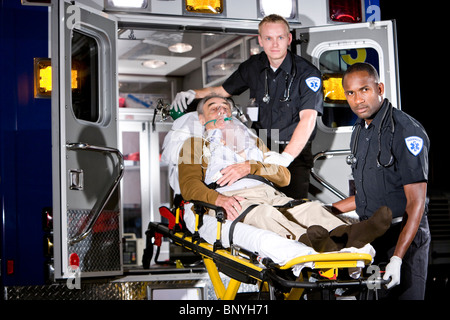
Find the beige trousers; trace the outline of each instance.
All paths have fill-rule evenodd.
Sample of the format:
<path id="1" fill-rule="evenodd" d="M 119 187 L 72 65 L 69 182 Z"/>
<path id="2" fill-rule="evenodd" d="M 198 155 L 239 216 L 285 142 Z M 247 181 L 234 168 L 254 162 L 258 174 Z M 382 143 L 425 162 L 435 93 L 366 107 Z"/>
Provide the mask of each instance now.
<path id="1" fill-rule="evenodd" d="M 325 209 L 320 202 L 309 202 L 287 209 L 282 209 L 274 208 L 275 205 L 283 205 L 293 199 L 286 196 L 280 192 L 266 184 L 263 184 L 255 187 L 225 192 L 223 194 L 227 196 L 240 196 L 247 199 L 240 202 L 242 207 L 241 213 L 249 206 L 255 203 L 259 205 L 251 210 L 246 216 L 243 222 L 256 227 L 274 232 L 285 238 L 296 240 L 305 233 L 308 227 L 314 225 L 319 225 L 330 231 L 339 226 L 345 224 L 342 220 L 338 218 Z"/>

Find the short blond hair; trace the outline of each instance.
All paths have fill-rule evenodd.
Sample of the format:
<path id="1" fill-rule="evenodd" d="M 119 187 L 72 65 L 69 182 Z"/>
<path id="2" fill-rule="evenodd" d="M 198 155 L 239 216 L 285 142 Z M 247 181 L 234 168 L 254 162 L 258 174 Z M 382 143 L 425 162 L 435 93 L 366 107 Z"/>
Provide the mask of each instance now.
<path id="1" fill-rule="evenodd" d="M 258 30 L 261 35 L 261 26 L 267 23 L 284 23 L 287 29 L 288 34 L 290 31 L 290 26 L 287 20 L 283 17 L 279 15 L 275 14 L 272 14 L 265 16 L 260 22 L 258 26 Z"/>

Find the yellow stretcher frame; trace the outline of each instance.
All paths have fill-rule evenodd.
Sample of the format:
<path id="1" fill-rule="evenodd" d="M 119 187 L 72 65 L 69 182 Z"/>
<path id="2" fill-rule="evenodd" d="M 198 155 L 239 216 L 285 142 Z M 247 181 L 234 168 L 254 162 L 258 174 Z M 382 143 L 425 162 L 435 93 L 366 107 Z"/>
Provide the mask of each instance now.
<path id="1" fill-rule="evenodd" d="M 386 282 L 380 278 L 376 279 L 364 279 L 340 281 L 337 278 L 339 269 L 357 267 L 357 262 L 362 261 L 366 267 L 372 263 L 372 255 L 364 253 L 327 253 L 307 255 L 298 257 L 281 266 L 277 265 L 266 259 L 256 261 L 256 254 L 240 249 L 239 253 L 232 254 L 231 249 L 225 249 L 221 246 L 220 231 L 217 232 L 217 241 L 213 245 L 202 240 L 198 233 L 198 224 L 201 216 L 196 213 L 196 226 L 194 234 L 188 234 L 178 230 L 179 214 L 177 208 L 176 215 L 176 226 L 172 229 L 163 224 L 151 222 L 147 231 L 147 248 L 149 244 L 148 238 L 154 236 L 155 232 L 171 239 L 174 243 L 194 252 L 201 256 L 214 288 L 216 297 L 221 300 L 234 300 L 242 282 L 247 283 L 258 283 L 269 291 L 270 297 L 274 299 L 274 294 L 270 291 L 275 284 L 290 289 L 284 295 L 285 300 L 299 300 L 305 289 L 326 289 L 345 288 L 357 286 L 367 286 L 371 283 L 371 288 L 375 288 Z M 304 281 L 301 274 L 295 281 L 285 279 L 276 273 L 280 270 L 287 270 L 296 265 L 313 261 L 313 269 L 326 279 L 315 282 Z M 231 278 L 226 288 L 221 278 L 219 272 L 223 273 Z M 220 209 L 217 215 L 218 221 L 218 229 L 221 230 L 221 223 L 224 222 Z M 207 203 L 205 207 L 211 207 Z M 202 206 L 204 203 L 197 204 Z"/>

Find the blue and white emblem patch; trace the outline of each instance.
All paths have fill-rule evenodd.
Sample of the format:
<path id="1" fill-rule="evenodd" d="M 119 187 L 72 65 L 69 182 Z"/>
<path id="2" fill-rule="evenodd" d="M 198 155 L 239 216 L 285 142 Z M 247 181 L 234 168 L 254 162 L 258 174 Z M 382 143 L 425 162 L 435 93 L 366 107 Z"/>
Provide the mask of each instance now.
<path id="1" fill-rule="evenodd" d="M 307 85 L 312 91 L 317 92 L 319 90 L 321 83 L 321 79 L 317 77 L 309 77 L 311 78 L 307 78 L 305 81 Z"/>
<path id="2" fill-rule="evenodd" d="M 405 137 L 405 142 L 408 149 L 414 156 L 416 156 L 422 151 L 423 145 L 423 139 L 419 137 L 415 136 L 411 136 L 406 138 Z"/>

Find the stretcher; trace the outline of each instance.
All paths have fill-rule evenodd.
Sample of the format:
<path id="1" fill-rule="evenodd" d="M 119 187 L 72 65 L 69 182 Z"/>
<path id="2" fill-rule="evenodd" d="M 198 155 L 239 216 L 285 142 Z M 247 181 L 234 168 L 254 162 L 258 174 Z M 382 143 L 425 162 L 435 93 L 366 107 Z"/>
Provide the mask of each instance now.
<path id="1" fill-rule="evenodd" d="M 285 263 L 281 264 L 274 262 L 271 258 L 233 244 L 228 248 L 224 247 L 222 234 L 224 219 L 224 210 L 217 207 L 216 221 L 217 220 L 216 240 L 212 243 L 205 241 L 200 234 L 202 220 L 214 217 L 205 214 L 205 208 L 213 208 L 210 204 L 194 201 L 193 205 L 195 212 L 195 223 L 194 232 L 189 232 L 183 219 L 184 211 L 183 207 L 171 210 L 165 207 L 160 207 L 160 212 L 170 223 L 163 223 L 150 222 L 146 235 L 146 247 L 143 258 L 144 268 L 149 268 L 155 245 L 158 251 L 163 237 L 170 239 L 173 243 L 191 251 L 201 258 L 213 285 L 217 299 L 223 300 L 234 300 L 242 283 L 257 284 L 260 289 L 256 294 L 258 298 L 297 300 L 306 295 L 326 299 L 334 299 L 337 292 L 351 292 L 354 299 L 358 293 L 358 298 L 376 297 L 376 290 L 387 282 L 375 274 L 366 276 L 361 275 L 366 267 L 370 265 L 373 260 L 373 253 L 365 253 L 364 250 L 355 252 L 315 253 L 312 249 L 308 249 L 311 254 L 301 255 L 289 260 Z M 226 274 L 230 279 L 226 287 L 219 273 Z M 351 277 L 350 270 L 357 274 L 356 279 Z"/>
<path id="2" fill-rule="evenodd" d="M 372 263 L 375 252 L 370 244 L 360 249 L 348 248 L 332 253 L 317 253 L 311 248 L 297 241 L 286 239 L 269 231 L 259 229 L 241 222 L 233 223 L 225 219 L 224 209 L 210 204 L 197 201 L 186 202 L 182 199 L 172 209 L 161 207 L 160 214 L 167 219 L 168 223 L 150 222 L 146 234 L 146 247 L 144 251 L 143 267 L 149 269 L 155 246 L 159 250 L 162 237 L 170 239 L 173 243 L 191 251 L 201 258 L 211 280 L 218 299 L 229 300 L 235 299 L 241 283 L 257 284 L 259 288 L 258 297 L 268 297 L 272 299 L 300 299 L 306 292 L 310 298 L 312 293 L 318 292 L 322 298 L 333 298 L 337 289 L 344 291 L 356 290 L 369 296 L 369 292 L 378 289 L 386 282 L 377 274 L 371 274 L 367 277 L 364 272 Z M 198 117 L 196 113 L 190 113 L 176 120 L 164 142 L 162 159 L 166 159 L 169 166 L 169 182 L 175 194 L 179 194 L 177 163 L 179 151 L 182 143 L 191 136 L 201 136 L 202 128 L 198 124 Z M 226 287 L 219 273 L 226 274 L 230 279 Z M 205 213 L 210 210 L 215 210 L 215 217 Z"/>

